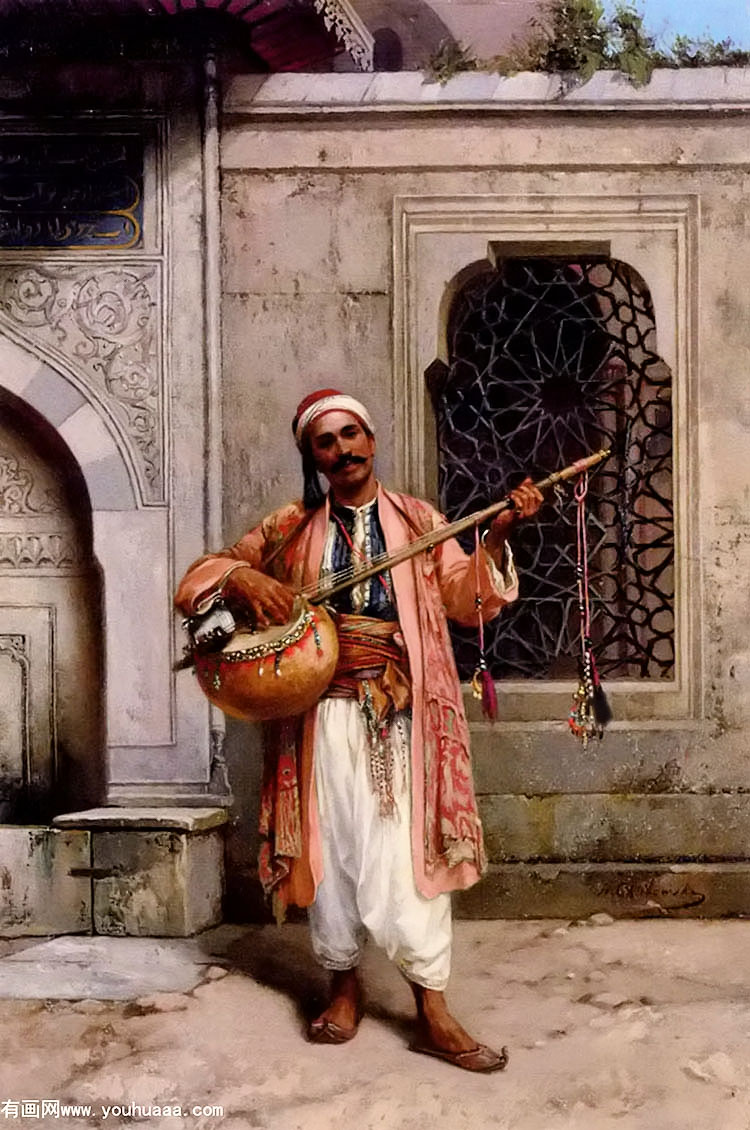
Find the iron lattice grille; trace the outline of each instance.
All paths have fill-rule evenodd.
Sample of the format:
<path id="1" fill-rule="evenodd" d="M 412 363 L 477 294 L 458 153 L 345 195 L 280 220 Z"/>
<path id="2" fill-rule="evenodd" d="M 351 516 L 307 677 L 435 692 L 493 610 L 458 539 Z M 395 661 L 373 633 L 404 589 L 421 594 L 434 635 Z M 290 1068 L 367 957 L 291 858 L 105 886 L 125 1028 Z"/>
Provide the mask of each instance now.
<path id="1" fill-rule="evenodd" d="M 468 283 L 454 301 L 449 328 L 450 363 L 431 384 L 437 417 L 440 505 L 452 521 L 500 498 L 528 473 L 536 480 L 600 447 L 611 446 L 614 454 L 590 479 L 588 518 L 593 643 L 601 672 L 618 678 L 669 679 L 674 675 L 674 534 L 672 492 L 671 372 L 656 352 L 656 330 L 650 295 L 642 280 L 622 261 L 514 259 Z M 580 631 L 576 587 L 575 506 L 570 489 L 545 503 L 538 519 L 518 527 L 512 538 L 521 581 L 519 600 L 487 627 L 487 664 L 495 678 L 566 678 L 576 673 Z M 461 677 L 469 678 L 477 663 L 476 632 L 455 628 L 454 647 Z"/>

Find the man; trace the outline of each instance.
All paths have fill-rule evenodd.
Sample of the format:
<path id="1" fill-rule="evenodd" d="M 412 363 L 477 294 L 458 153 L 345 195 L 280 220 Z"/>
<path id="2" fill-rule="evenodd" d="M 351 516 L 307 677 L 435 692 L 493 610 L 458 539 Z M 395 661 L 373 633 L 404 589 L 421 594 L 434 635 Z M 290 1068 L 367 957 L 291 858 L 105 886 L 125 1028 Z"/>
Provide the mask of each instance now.
<path id="1" fill-rule="evenodd" d="M 475 1041 L 448 1011 L 444 995 L 450 964 L 451 930 L 450 891 L 474 884 L 486 865 L 472 782 L 468 730 L 445 616 L 467 625 L 495 615 L 517 595 L 517 582 L 506 538 L 514 523 L 537 512 L 542 497 L 528 479 L 510 494 L 515 507 L 496 516 L 477 555 L 467 556 L 453 538 L 335 597 L 340 649 L 338 667 L 327 693 L 295 732 L 294 722 L 278 727 L 265 778 L 261 815 L 261 877 L 280 902 L 307 906 L 316 959 L 333 973 L 330 1005 L 307 1029 L 314 1042 L 341 1043 L 355 1036 L 363 1005 L 357 967 L 367 933 L 384 948 L 409 982 L 417 1005 L 418 1031 L 412 1050 L 437 1056 L 470 1071 L 502 1070 L 508 1058 Z M 206 611 L 219 596 L 246 610 L 259 628 L 289 620 L 294 592 L 326 572 L 335 572 L 391 550 L 446 523 L 428 503 L 383 489 L 374 474 L 375 437 L 370 415 L 360 402 L 329 388 L 304 398 L 292 426 L 305 471 L 305 498 L 272 514 L 230 549 L 201 559 L 189 569 L 176 595 L 176 604 L 188 615 Z M 329 481 L 329 495 L 322 496 L 318 475 Z"/>

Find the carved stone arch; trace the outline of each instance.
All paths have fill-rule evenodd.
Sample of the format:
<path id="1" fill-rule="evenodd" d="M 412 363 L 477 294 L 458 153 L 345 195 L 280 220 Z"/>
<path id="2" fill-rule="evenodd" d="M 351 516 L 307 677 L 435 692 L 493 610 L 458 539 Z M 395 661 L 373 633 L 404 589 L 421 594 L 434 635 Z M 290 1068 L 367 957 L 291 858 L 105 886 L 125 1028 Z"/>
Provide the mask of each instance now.
<path id="1" fill-rule="evenodd" d="M 57 430 L 78 463 L 85 480 L 93 510 L 110 511 L 124 511 L 138 509 L 141 504 L 141 494 L 136 473 L 126 445 L 118 434 L 118 427 L 85 389 L 6 334 L 0 334 L 0 385 L 35 410 Z"/>

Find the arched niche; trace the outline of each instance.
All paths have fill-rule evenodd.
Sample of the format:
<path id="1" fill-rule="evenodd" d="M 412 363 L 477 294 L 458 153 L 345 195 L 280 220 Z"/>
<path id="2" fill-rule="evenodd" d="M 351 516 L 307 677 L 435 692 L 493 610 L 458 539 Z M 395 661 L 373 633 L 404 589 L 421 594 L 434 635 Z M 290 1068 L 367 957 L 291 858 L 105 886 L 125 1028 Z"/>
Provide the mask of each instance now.
<path id="1" fill-rule="evenodd" d="M 30 349 L 5 335 L 0 335 L 0 388 L 8 403 L 13 399 L 53 431 L 78 469 L 78 478 L 88 496 L 90 537 L 101 578 L 103 660 L 98 675 L 97 694 L 103 693 L 108 797 L 113 787 L 157 779 L 168 782 L 175 772 L 172 761 L 152 751 L 173 747 L 175 739 L 174 681 L 171 669 L 174 657 L 174 619 L 171 606 L 172 572 L 169 507 L 143 502 L 131 453 L 118 428 L 90 388 L 67 373 L 56 369 Z M 186 770 L 198 778 L 200 768 Z"/>
<path id="2" fill-rule="evenodd" d="M 0 821 L 42 823 L 61 811 L 102 802 L 105 789 L 104 662 L 101 574 L 93 552 L 93 531 L 90 498 L 82 470 L 61 435 L 38 411 L 6 389 L 0 389 L 0 716 Z"/>

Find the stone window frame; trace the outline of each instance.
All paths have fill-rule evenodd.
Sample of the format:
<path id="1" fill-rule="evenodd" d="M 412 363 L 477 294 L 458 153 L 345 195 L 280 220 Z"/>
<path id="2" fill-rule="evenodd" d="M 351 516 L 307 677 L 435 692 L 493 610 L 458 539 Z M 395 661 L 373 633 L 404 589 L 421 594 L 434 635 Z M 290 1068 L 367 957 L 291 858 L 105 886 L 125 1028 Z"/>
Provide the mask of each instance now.
<path id="1" fill-rule="evenodd" d="M 434 416 L 425 381 L 425 372 L 436 359 L 448 362 L 447 325 L 451 302 L 469 274 L 492 268 L 498 256 L 559 254 L 562 247 L 573 257 L 595 248 L 632 266 L 649 286 L 654 304 L 658 352 L 672 370 L 675 533 L 675 678 L 669 681 L 610 680 L 606 683 L 618 728 L 693 724 L 704 715 L 701 669 L 701 585 L 696 426 L 697 419 L 698 323 L 698 198 L 694 195 L 503 195 L 397 196 L 393 208 L 393 402 L 395 429 L 395 469 L 397 481 L 416 496 L 437 499 L 437 451 Z M 498 682 L 499 716 L 507 725 L 564 726 L 573 690 L 569 681 L 511 681 Z M 469 717 L 476 722 L 481 716 L 467 690 Z"/>

